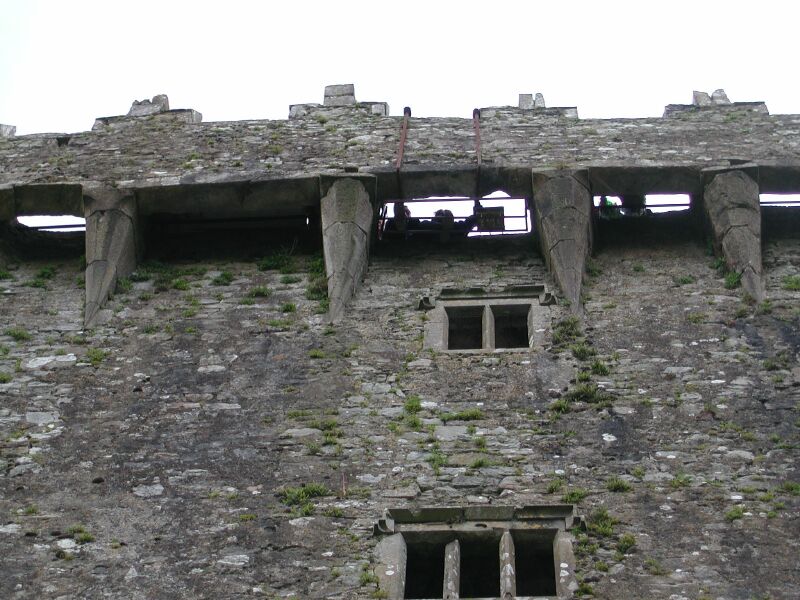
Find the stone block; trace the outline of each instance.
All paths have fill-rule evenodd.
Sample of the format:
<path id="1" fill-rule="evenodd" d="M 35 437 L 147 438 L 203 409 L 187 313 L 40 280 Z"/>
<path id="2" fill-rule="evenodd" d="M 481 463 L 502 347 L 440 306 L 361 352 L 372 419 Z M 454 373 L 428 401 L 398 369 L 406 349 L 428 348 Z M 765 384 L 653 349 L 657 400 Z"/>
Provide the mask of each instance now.
<path id="1" fill-rule="evenodd" d="M 534 100 L 532 94 L 519 94 L 519 103 L 518 105 L 520 109 L 524 109 L 526 110 L 534 108 Z"/>
<path id="2" fill-rule="evenodd" d="M 708 93 L 700 91 L 693 91 L 693 95 L 692 104 L 695 106 L 709 106 L 712 104 L 711 99 Z"/>
<path id="3" fill-rule="evenodd" d="M 370 104 L 370 110 L 371 114 L 379 116 L 389 116 L 389 108 L 388 103 L 382 102 L 375 102 Z"/>
<path id="4" fill-rule="evenodd" d="M 93 213 L 97 211 L 118 210 L 122 211 L 132 220 L 136 218 L 136 204 L 135 197 L 129 192 L 123 191 L 111 186 L 92 182 L 83 184 L 82 188 L 84 209 L 84 216 L 87 218 Z"/>
<path id="5" fill-rule="evenodd" d="M 348 106 L 355 105 L 356 102 L 353 84 L 342 84 L 340 85 L 330 85 L 325 87 L 324 98 L 324 106 Z"/>
<path id="6" fill-rule="evenodd" d="M 16 215 L 62 215 L 67 214 L 83 217 L 82 196 L 80 184 L 70 184 L 54 183 L 52 184 L 41 184 L 17 185 L 14 189 Z"/>
<path id="7" fill-rule="evenodd" d="M 354 96 L 354 84 L 337 84 L 333 85 L 329 85 L 325 87 L 324 94 L 325 97 L 343 96 Z"/>
<path id="8" fill-rule="evenodd" d="M 11 137 L 15 136 L 16 130 L 16 126 L 9 125 L 5 124 L 0 124 L 0 137 Z"/>
<path id="9" fill-rule="evenodd" d="M 304 116 L 314 109 L 321 107 L 321 104 L 308 103 L 306 104 L 300 104 L 290 105 L 289 110 L 289 119 L 299 118 Z"/>
<path id="10" fill-rule="evenodd" d="M 544 108 L 546 107 L 545 100 L 543 94 L 539 93 L 535 93 L 534 104 L 534 108 Z"/>
<path id="11" fill-rule="evenodd" d="M 329 107 L 335 107 L 354 106 L 356 102 L 355 96 L 337 96 L 335 97 L 326 97 L 324 100 L 324 106 Z"/>
<path id="12" fill-rule="evenodd" d="M 711 100 L 712 104 L 717 105 L 730 105 L 731 101 L 729 100 L 727 95 L 723 89 L 718 89 L 713 92 L 711 96 Z"/>
<path id="13" fill-rule="evenodd" d="M 163 94 L 153 96 L 152 100 L 134 101 L 132 104 L 127 116 L 136 117 L 153 115 L 168 111 L 169 109 L 169 103 L 167 95 Z"/>

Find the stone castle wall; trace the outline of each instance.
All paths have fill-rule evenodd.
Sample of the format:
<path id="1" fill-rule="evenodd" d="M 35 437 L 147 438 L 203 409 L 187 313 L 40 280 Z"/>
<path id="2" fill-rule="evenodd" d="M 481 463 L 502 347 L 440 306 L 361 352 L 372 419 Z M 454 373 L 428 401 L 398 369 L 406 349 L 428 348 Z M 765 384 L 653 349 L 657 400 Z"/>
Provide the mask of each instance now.
<path id="1" fill-rule="evenodd" d="M 795 228 L 763 236 L 758 185 L 780 179 L 789 188 L 796 150 L 793 118 L 725 104 L 670 110 L 666 119 L 597 122 L 597 134 L 556 108 L 483 110 L 483 161 L 522 165 L 529 178 L 521 184 L 538 229 L 534 235 L 471 239 L 374 239 L 368 222 L 391 178 L 400 122 L 378 104 L 294 107 L 291 120 L 278 123 L 197 124 L 198 117 L 156 101 L 136 108 L 153 114 L 99 120 L 95 131 L 70 137 L 25 136 L 0 139 L 4 173 L 0 285 L 0 598 L 398 598 L 375 525 L 387 509 L 468 508 L 486 516 L 495 507 L 574 505 L 575 527 L 562 533 L 570 549 L 558 571 L 559 597 L 701 599 L 795 598 L 800 592 L 797 570 L 800 349 L 800 245 Z M 535 302 L 531 348 L 450 353 L 427 343 L 448 290 L 487 296 L 526 288 L 547 289 Z M 587 204 L 612 171 L 595 171 L 575 157 L 585 151 L 601 162 L 607 134 L 631 143 L 621 176 L 635 187 L 678 175 L 685 156 L 695 188 L 689 213 L 604 220 Z M 249 220 L 300 202 L 322 221 L 291 246 L 292 230 L 230 228 L 231 255 L 215 252 L 213 229 L 168 240 L 185 258 L 162 257 L 153 241 L 150 207 L 158 200 L 180 207 L 235 207 Z M 471 120 L 423 120 L 412 127 L 407 150 L 433 187 L 474 168 Z M 67 203 L 87 212 L 87 235 L 67 243 L 14 226 L 14 215 Z M 317 187 L 259 188 L 251 172 L 265 179 L 310 178 Z M 175 216 L 175 228 L 210 227 L 211 217 L 200 214 Z M 431 154 L 413 142 L 413 127 L 427 125 Z M 542 134 L 555 145 L 553 158 L 571 163 L 545 167 Z M 264 211 L 247 212 L 239 193 L 260 195 Z M 76 152 L 70 161 L 37 162 L 51 152 Z M 86 322 L 91 301 L 104 318 Z M 329 104 L 351 102 L 343 88 Z M 634 172 L 654 161 L 666 170 Z M 207 176 L 218 188 L 192 187 Z M 357 153 L 358 170 L 341 167 Z M 176 158 L 183 147 L 199 157 Z"/>

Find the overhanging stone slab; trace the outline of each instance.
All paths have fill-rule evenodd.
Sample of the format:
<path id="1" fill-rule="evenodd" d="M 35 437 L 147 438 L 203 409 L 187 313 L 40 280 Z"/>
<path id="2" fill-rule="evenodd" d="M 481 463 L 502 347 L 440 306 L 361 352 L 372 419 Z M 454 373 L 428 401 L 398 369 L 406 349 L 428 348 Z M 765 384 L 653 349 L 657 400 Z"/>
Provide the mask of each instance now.
<path id="1" fill-rule="evenodd" d="M 277 217 L 305 215 L 319 207 L 319 177 L 301 177 L 303 178 L 222 181 L 215 183 L 202 183 L 136 188 L 139 215 L 143 217 L 154 215 L 172 215 L 178 217 L 201 219 L 261 217 Z"/>
<path id="2" fill-rule="evenodd" d="M 593 167 L 588 169 L 592 193 L 596 195 L 604 195 L 617 196 L 625 194 L 694 194 L 702 191 L 703 186 L 701 173 L 699 168 L 664 165 L 660 166 Z"/>
<path id="3" fill-rule="evenodd" d="M 794 164 L 766 164 L 760 163 L 758 168 L 759 170 L 759 188 L 761 193 L 788 194 L 800 193 L 800 163 Z"/>
<path id="4" fill-rule="evenodd" d="M 78 184 L 30 184 L 14 186 L 15 210 L 16 216 L 35 215 L 70 215 L 84 217 L 82 186 Z"/>
<path id="5" fill-rule="evenodd" d="M 469 167 L 458 167 L 447 169 L 439 169 L 404 167 L 399 175 L 399 187 L 391 199 L 403 199 L 422 198 L 432 196 L 459 196 L 470 197 L 474 196 L 477 190 L 477 171 L 473 165 Z"/>

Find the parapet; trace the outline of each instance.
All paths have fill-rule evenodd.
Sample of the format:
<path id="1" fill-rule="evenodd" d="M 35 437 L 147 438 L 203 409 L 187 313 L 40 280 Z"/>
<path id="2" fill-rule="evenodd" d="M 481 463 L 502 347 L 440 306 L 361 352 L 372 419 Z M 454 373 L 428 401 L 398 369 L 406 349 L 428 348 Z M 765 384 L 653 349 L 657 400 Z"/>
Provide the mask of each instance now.
<path id="1" fill-rule="evenodd" d="M 519 94 L 519 109 L 527 109 L 546 108 L 545 100 L 543 94 L 537 92 L 535 95 L 531 94 Z"/>
<path id="2" fill-rule="evenodd" d="M 666 118 L 680 113 L 695 112 L 706 109 L 729 111 L 741 111 L 741 110 L 765 114 L 769 114 L 766 104 L 762 101 L 754 102 L 738 102 L 732 103 L 729 99 L 724 89 L 717 89 L 710 96 L 707 92 L 697 91 L 693 91 L 692 104 L 671 104 L 666 106 L 663 115 Z"/>
<path id="3" fill-rule="evenodd" d="M 356 102 L 354 84 L 336 84 L 325 86 L 323 104 L 309 103 L 290 105 L 289 110 L 289 118 L 294 119 L 329 109 L 344 108 L 355 108 L 377 116 L 389 116 L 389 103 L 372 101 L 366 102 Z"/>
<path id="4" fill-rule="evenodd" d="M 141 101 L 134 100 L 127 114 L 118 116 L 102 117 L 97 118 L 92 128 L 93 131 L 103 130 L 110 127 L 115 127 L 136 121 L 142 118 L 156 118 L 179 123 L 192 124 L 198 124 L 202 122 L 202 114 L 192 109 L 180 109 L 170 110 L 168 96 L 164 94 L 154 96 L 151 101 L 146 99 Z"/>
<path id="5" fill-rule="evenodd" d="M 147 116 L 161 113 L 169 111 L 169 103 L 168 96 L 164 94 L 154 96 L 151 101 L 146 99 L 141 101 L 134 100 L 127 116 L 139 117 L 140 116 Z"/>

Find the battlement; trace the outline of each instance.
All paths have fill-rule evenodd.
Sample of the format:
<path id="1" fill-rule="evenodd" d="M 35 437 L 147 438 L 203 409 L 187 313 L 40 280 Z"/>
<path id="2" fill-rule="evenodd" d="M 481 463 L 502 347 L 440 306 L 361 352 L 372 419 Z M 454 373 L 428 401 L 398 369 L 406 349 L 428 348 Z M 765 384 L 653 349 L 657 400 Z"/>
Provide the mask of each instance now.
<path id="1" fill-rule="evenodd" d="M 763 202 L 762 193 L 800 193 L 800 115 L 770 115 L 761 102 L 730 102 L 724 92 L 695 93 L 692 104 L 667 106 L 663 118 L 580 119 L 576 107 L 548 107 L 542 94 L 521 94 L 516 105 L 479 108 L 459 117 L 418 118 L 409 107 L 394 117 L 385 102 L 358 102 L 353 85 L 327 86 L 321 103 L 292 105 L 288 119 L 206 123 L 194 109 L 172 109 L 165 95 L 134 102 L 127 114 L 98 118 L 91 131 L 14 136 L 13 127 L 0 126 L 0 489 L 1 597 L 375 599 L 692 598 L 799 597 L 800 583 L 792 551 L 800 505 L 796 466 L 800 339 L 800 209 Z M 21 217 L 70 214 L 85 220 L 85 231 L 27 227 Z M 647 194 L 684 194 L 681 210 L 660 214 Z M 525 227 L 505 228 L 508 218 L 520 218 Z"/>

